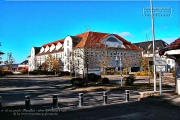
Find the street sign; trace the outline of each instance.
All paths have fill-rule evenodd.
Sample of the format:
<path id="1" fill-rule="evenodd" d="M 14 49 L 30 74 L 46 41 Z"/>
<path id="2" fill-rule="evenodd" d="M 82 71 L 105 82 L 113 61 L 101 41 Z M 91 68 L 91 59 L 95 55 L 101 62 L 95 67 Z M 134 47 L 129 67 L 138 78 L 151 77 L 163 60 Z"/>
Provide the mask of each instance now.
<path id="1" fill-rule="evenodd" d="M 168 65 L 167 64 L 165 58 L 157 57 L 155 59 L 155 65 L 162 66 Z"/>
<path id="2" fill-rule="evenodd" d="M 156 65 L 156 72 L 166 72 L 166 66 L 164 65 Z"/>

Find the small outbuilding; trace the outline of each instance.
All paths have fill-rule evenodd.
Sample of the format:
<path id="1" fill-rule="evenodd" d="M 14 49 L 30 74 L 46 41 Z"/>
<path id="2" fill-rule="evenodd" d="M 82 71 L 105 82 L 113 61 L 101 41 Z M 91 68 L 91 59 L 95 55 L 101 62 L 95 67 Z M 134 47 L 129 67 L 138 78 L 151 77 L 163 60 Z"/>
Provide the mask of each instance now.
<path id="1" fill-rule="evenodd" d="M 176 91 L 180 96 L 180 37 L 177 39 L 169 45 L 163 49 L 160 50 L 160 52 L 164 54 L 166 56 L 170 58 L 175 60 L 175 68 L 176 74 L 175 83 L 176 87 Z"/>

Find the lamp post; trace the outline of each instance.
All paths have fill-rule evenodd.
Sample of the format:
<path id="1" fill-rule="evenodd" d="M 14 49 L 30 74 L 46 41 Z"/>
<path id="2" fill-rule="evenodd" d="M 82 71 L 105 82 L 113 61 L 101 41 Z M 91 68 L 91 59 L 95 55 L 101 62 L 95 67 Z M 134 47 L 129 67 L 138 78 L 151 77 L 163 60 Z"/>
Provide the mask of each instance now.
<path id="1" fill-rule="evenodd" d="M 147 51 L 148 55 L 148 81 L 150 85 L 150 68 L 149 61 L 150 63 L 149 56 L 149 51 Z"/>
<path id="2" fill-rule="evenodd" d="M 122 87 L 122 66 L 121 55 L 120 57 L 120 75 L 121 85 Z"/>
<path id="3" fill-rule="evenodd" d="M 121 54 L 120 57 L 120 64 L 119 62 L 120 70 L 120 77 L 121 87 L 122 85 L 122 65 Z M 117 55 L 116 57 L 117 62 L 118 60 Z"/>
<path id="4" fill-rule="evenodd" d="M 155 58 L 155 37 L 154 26 L 154 22 L 153 9 L 153 5 L 152 0 L 150 0 L 151 16 L 152 26 L 152 34 L 153 48 L 153 60 L 154 66 L 153 64 L 154 68 L 154 72 L 153 70 L 154 74 L 154 91 L 156 91 L 156 71 Z"/>

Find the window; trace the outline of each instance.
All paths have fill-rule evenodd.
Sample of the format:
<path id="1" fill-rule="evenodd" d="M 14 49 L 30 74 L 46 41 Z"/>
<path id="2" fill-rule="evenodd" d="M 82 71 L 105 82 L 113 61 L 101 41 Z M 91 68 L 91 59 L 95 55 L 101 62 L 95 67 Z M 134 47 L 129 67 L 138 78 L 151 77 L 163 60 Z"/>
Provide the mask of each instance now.
<path id="1" fill-rule="evenodd" d="M 168 64 L 170 64 L 170 60 L 168 60 Z"/>
<path id="2" fill-rule="evenodd" d="M 70 71 L 69 67 L 69 63 L 67 66 L 68 71 L 69 69 Z"/>
<path id="3" fill-rule="evenodd" d="M 69 40 L 67 40 L 67 46 L 69 46 Z"/>
<path id="4" fill-rule="evenodd" d="M 78 59 L 77 64 L 79 67 L 79 61 Z"/>

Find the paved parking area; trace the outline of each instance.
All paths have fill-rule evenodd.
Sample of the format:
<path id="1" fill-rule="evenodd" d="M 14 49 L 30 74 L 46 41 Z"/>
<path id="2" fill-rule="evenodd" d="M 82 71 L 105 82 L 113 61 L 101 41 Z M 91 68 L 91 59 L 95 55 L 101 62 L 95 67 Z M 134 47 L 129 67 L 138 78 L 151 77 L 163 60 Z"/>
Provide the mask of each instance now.
<path id="1" fill-rule="evenodd" d="M 2 103 L 3 106 L 11 106 L 24 105 L 24 99 L 26 95 L 30 95 L 31 99 L 31 103 L 32 105 L 45 104 L 51 104 L 52 102 L 52 95 L 56 94 L 57 96 L 58 94 L 59 102 L 61 107 L 67 107 L 67 110 L 70 106 L 73 107 L 77 107 L 79 98 L 78 97 L 78 93 L 82 92 L 83 94 L 84 92 L 84 101 L 86 106 L 93 105 L 97 105 L 102 104 L 103 99 L 103 94 L 104 90 L 92 91 L 84 91 L 82 90 L 78 91 L 69 89 L 71 85 L 70 80 L 70 78 L 66 78 L 50 76 L 21 76 L 15 75 L 17 76 L 12 76 L 4 78 L 0 78 L 0 84 L 1 88 L 0 91 L 0 95 L 3 98 Z M 117 91 L 108 91 L 108 102 L 112 104 L 124 101 L 124 90 L 121 90 Z M 131 99 L 132 101 L 137 100 L 138 96 L 139 98 L 138 91 L 132 91 L 131 94 L 134 95 Z"/>
<path id="2" fill-rule="evenodd" d="M 84 91 L 82 90 L 78 91 L 69 89 L 71 85 L 70 78 L 66 78 L 53 76 L 46 76 L 44 75 L 40 76 L 20 75 L 12 75 L 14 76 L 9 76 L 2 78 L 0 78 L 0 96 L 2 96 L 3 100 L 3 102 L 2 100 L 3 106 L 8 106 L 23 105 L 24 103 L 24 98 L 26 95 L 30 95 L 31 99 L 31 103 L 34 105 L 41 104 L 48 104 L 52 103 L 52 95 L 56 94 L 59 98 L 59 102 L 62 103 L 67 104 L 64 106 L 69 106 L 70 102 L 72 105 L 72 103 L 77 104 L 78 102 L 78 93 L 82 92 L 83 94 L 84 92 L 84 101 L 87 101 L 88 104 L 95 104 L 96 102 L 97 101 L 102 101 L 102 97 L 104 90 L 92 91 Z M 124 90 L 120 90 L 118 91 L 108 91 L 108 96 L 110 103 L 115 103 L 115 101 L 123 101 L 124 99 Z M 109 75 L 105 77 L 107 77 L 111 80 L 109 81 L 115 83 L 120 83 L 119 76 L 120 75 Z M 139 97 L 139 91 L 131 91 L 131 100 L 133 101 L 138 99 Z M 137 77 L 135 83 L 143 83 L 148 82 L 146 78 L 147 77 Z M 97 104 L 101 104 L 102 103 L 98 102 Z M 172 81 L 171 84 L 173 84 Z"/>
<path id="3" fill-rule="evenodd" d="M 53 112 L 54 119 L 65 119 L 63 120 L 72 119 L 77 120 L 82 119 L 93 120 L 99 119 L 104 120 L 125 119 L 132 119 L 134 115 L 138 119 L 148 118 L 148 119 L 157 117 L 156 116 L 155 110 L 149 110 L 153 115 L 149 115 L 148 112 L 147 105 L 151 109 L 150 105 L 148 103 L 138 102 L 139 94 L 139 90 L 130 91 L 130 102 L 128 103 L 125 102 L 125 97 L 124 90 L 108 90 L 108 104 L 103 106 L 103 94 L 104 90 L 96 90 L 88 91 L 68 89 L 71 87 L 70 78 L 65 78 L 53 76 L 21 76 L 15 75 L 13 76 L 9 76 L 4 78 L 0 78 L 0 96 L 2 96 L 2 105 L 5 111 L 10 109 L 18 110 L 22 111 L 16 113 L 23 113 L 24 105 L 25 104 L 24 99 L 25 95 L 31 95 L 31 109 L 34 110 L 48 110 L 52 110 L 52 96 L 54 94 L 58 95 L 59 108 L 53 110 L 60 110 L 60 114 L 59 112 Z M 27 115 L 23 115 L 19 118 L 19 117 L 13 115 L 14 112 L 5 112 L 7 113 L 2 115 L 11 115 L 12 120 L 16 119 L 32 119 L 32 116 Z M 84 93 L 84 107 L 78 107 L 79 101 L 78 95 L 80 92 Z M 156 105 L 151 107 L 154 109 L 158 108 L 156 110 L 164 109 L 164 112 L 169 112 L 170 109 L 176 114 L 177 110 L 172 109 L 172 108 L 165 108 L 161 106 L 157 107 Z M 110 80 L 110 81 L 115 83 L 119 83 L 119 75 L 115 76 L 107 76 Z M 33 119 L 51 119 L 52 115 L 47 115 L 45 118 L 37 115 L 33 115 Z M 144 77 L 140 77 L 134 82 L 142 83 L 147 82 Z M 13 107 L 7 107 L 9 106 L 15 106 Z M 133 106 L 128 106 L 131 104 Z M 161 118 L 158 116 L 159 120 Z M 54 114 L 56 113 L 59 115 Z M 146 116 L 148 114 L 149 116 Z"/>

